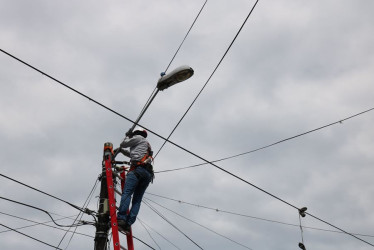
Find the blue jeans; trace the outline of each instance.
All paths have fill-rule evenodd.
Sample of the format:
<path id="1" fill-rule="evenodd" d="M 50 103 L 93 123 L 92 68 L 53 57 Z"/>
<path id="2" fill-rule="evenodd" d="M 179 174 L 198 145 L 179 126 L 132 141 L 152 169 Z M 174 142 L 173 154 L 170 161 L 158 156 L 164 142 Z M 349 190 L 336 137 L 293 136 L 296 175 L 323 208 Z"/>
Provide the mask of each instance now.
<path id="1" fill-rule="evenodd" d="M 151 180 L 151 175 L 144 167 L 138 166 L 133 171 L 129 172 L 126 176 L 126 180 L 124 189 L 122 195 L 119 210 L 117 216 L 118 220 L 122 220 L 126 221 L 131 226 L 135 221 L 140 209 L 142 198 Z M 127 211 L 129 208 L 131 197 L 133 194 L 131 210 L 127 216 Z"/>

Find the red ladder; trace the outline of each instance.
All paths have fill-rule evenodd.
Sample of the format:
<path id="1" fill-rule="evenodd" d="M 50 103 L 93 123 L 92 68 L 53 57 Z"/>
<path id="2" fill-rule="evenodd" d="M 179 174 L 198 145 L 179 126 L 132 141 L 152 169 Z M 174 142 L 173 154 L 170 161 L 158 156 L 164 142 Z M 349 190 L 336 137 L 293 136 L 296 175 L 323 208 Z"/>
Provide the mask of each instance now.
<path id="1" fill-rule="evenodd" d="M 115 250 L 126 249 L 122 247 L 121 247 L 119 239 L 119 232 L 117 220 L 115 190 L 113 179 L 112 162 L 112 157 L 106 157 L 105 160 L 106 178 L 107 182 L 108 196 L 110 216 L 112 232 L 114 250 Z M 133 239 L 132 235 L 132 231 L 130 228 L 130 233 L 126 234 L 128 247 L 128 250 L 134 250 Z M 122 190 L 123 190 L 125 182 L 125 175 L 124 170 L 121 174 L 121 184 Z"/>

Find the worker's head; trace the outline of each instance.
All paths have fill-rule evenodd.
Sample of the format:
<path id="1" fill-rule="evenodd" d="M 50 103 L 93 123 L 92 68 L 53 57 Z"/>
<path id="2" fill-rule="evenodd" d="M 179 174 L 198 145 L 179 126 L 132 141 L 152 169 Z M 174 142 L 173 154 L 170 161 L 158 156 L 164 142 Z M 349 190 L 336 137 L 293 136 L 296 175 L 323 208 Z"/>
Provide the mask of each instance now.
<path id="1" fill-rule="evenodd" d="M 135 135 L 140 135 L 144 137 L 145 139 L 147 136 L 147 131 L 144 129 L 138 126 L 133 130 L 132 134 Z"/>

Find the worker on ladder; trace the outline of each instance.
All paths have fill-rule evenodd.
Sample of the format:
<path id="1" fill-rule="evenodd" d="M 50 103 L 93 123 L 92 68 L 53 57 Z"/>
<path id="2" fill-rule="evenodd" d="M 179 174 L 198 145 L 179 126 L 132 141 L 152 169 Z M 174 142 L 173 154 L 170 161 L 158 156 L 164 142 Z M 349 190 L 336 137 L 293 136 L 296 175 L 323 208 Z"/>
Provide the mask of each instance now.
<path id="1" fill-rule="evenodd" d="M 125 232 L 129 232 L 132 224 L 134 223 L 139 212 L 142 198 L 150 182 L 153 181 L 154 176 L 152 163 L 153 163 L 152 153 L 153 153 L 150 145 L 146 138 L 147 136 L 147 131 L 138 126 L 132 131 L 127 132 L 125 138 L 116 151 L 120 150 L 126 156 L 130 157 L 130 168 L 126 176 L 126 180 L 120 203 L 119 210 L 117 214 L 119 228 Z M 132 195 L 132 205 L 128 215 L 127 213 L 130 203 L 131 197 Z M 129 148 L 129 150 L 125 150 L 124 148 Z"/>

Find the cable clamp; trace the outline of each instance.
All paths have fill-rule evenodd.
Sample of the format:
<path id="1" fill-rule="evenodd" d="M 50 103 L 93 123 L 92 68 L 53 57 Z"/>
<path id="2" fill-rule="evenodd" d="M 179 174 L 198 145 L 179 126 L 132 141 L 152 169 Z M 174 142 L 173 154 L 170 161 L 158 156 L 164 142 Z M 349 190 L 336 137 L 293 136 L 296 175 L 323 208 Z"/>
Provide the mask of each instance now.
<path id="1" fill-rule="evenodd" d="M 85 210 L 84 208 L 84 213 L 89 214 L 87 215 L 91 215 L 95 213 L 96 213 L 96 212 L 87 208 Z"/>
<path id="2" fill-rule="evenodd" d="M 301 217 L 305 217 L 307 215 L 305 213 L 307 209 L 307 207 L 304 207 L 299 209 L 299 213 Z"/>
<path id="3" fill-rule="evenodd" d="M 300 247 L 302 250 L 306 250 L 306 249 L 303 243 L 299 243 L 298 247 L 299 245 L 299 249 Z"/>

